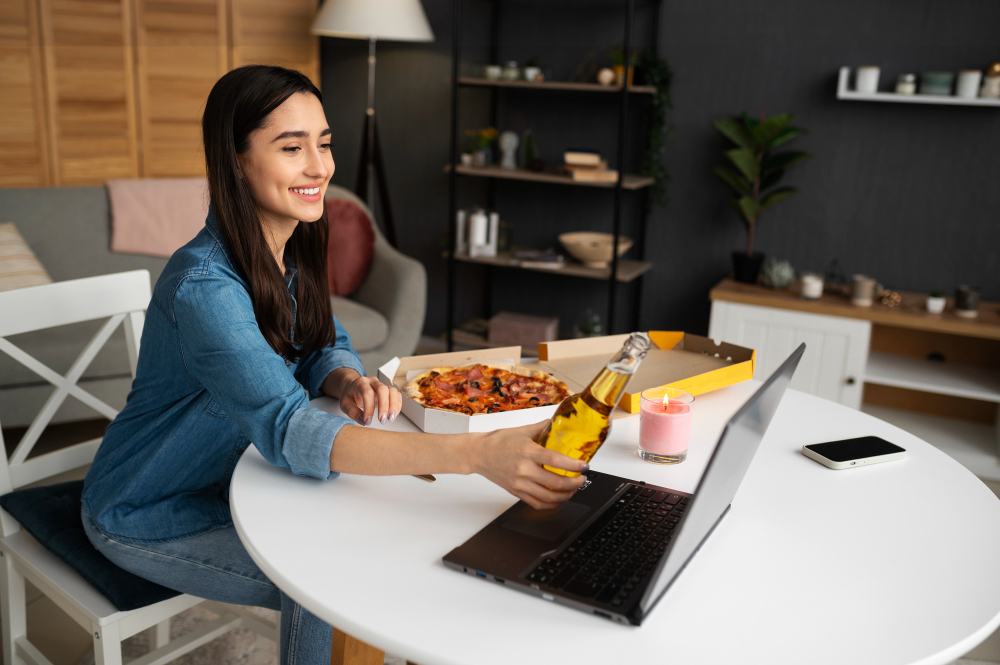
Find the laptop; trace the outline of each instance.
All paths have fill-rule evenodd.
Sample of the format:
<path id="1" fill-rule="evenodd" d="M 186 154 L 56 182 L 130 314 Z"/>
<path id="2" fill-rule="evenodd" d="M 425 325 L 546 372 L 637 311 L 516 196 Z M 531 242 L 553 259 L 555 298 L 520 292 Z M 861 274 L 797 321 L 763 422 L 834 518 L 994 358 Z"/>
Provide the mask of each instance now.
<path id="1" fill-rule="evenodd" d="M 442 559 L 449 568 L 624 624 L 640 625 L 727 513 L 731 503 L 806 348 L 802 343 L 727 422 L 694 494 L 589 470 L 586 482 L 571 499 L 551 510 L 536 510 L 520 501 Z"/>

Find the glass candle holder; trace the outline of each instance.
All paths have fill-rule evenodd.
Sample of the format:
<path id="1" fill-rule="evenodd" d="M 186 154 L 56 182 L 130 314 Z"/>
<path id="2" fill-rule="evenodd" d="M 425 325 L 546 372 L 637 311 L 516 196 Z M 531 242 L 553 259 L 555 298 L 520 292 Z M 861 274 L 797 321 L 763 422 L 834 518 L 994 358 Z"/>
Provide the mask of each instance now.
<path id="1" fill-rule="evenodd" d="M 695 399 L 691 394 L 677 388 L 652 388 L 642 392 L 640 398 L 640 426 L 638 455 L 645 461 L 657 464 L 676 464 L 684 461 L 687 455 L 692 419 L 692 405 Z"/>

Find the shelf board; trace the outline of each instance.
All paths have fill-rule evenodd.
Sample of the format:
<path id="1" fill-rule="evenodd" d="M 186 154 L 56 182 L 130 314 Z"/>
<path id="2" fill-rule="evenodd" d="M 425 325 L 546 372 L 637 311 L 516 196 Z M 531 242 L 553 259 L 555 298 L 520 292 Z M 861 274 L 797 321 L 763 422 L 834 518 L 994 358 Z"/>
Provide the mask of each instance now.
<path id="1" fill-rule="evenodd" d="M 849 89 L 850 67 L 841 67 L 838 76 L 837 99 L 845 100 L 902 103 L 931 104 L 965 106 L 1000 107 L 1000 99 L 972 98 L 964 98 L 952 95 L 937 95 L 919 94 L 907 95 L 890 92 L 863 93 Z"/>
<path id="2" fill-rule="evenodd" d="M 1000 449 L 996 427 L 986 424 L 943 417 L 886 407 L 863 405 L 862 411 L 909 432 L 940 449 L 981 478 L 1000 481 Z"/>
<path id="3" fill-rule="evenodd" d="M 465 254 L 456 254 L 455 259 L 462 262 L 488 265 L 546 273 L 594 279 L 606 280 L 610 278 L 612 268 L 591 268 L 578 263 L 567 262 L 556 268 L 548 268 L 522 265 L 521 261 L 512 257 L 509 253 L 502 253 L 495 257 L 471 257 Z M 653 264 L 647 262 L 623 259 L 619 259 L 617 278 L 618 282 L 625 283 L 633 281 L 651 269 Z"/>
<path id="4" fill-rule="evenodd" d="M 865 370 L 865 382 L 908 389 L 1000 403 L 1000 372 L 979 366 L 954 363 L 928 361 L 892 353 L 871 351 Z"/>
<path id="5" fill-rule="evenodd" d="M 517 180 L 589 187 L 612 188 L 617 184 L 613 182 L 591 182 L 575 181 L 568 174 L 553 172 L 537 172 L 524 169 L 504 169 L 497 166 L 477 167 L 459 165 L 456 168 L 456 173 L 467 176 Z M 622 181 L 622 188 L 628 190 L 635 190 L 647 187 L 655 183 L 653 178 L 639 175 L 625 174 Z M 451 165 L 444 165 L 445 172 L 450 171 Z"/>
<path id="6" fill-rule="evenodd" d="M 476 87 L 485 87 L 531 89 L 563 91 L 596 92 L 610 93 L 621 92 L 623 86 L 617 85 L 606 86 L 598 83 L 565 82 L 561 81 L 545 81 L 541 82 L 493 80 L 477 77 L 461 76 L 458 80 L 459 86 Z M 655 86 L 638 86 L 634 85 L 629 87 L 629 92 L 639 94 L 653 94 L 656 90 Z"/>

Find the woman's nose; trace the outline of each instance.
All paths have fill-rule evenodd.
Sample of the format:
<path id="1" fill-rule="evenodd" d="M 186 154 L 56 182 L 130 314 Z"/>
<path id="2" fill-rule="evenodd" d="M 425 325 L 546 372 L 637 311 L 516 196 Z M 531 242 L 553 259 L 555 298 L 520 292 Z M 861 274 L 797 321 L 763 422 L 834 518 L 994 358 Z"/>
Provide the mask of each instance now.
<path id="1" fill-rule="evenodd" d="M 325 179 L 332 174 L 333 164 L 328 165 L 325 160 L 323 155 L 317 148 L 311 151 L 311 158 L 307 166 L 306 175 L 323 179 Z"/>

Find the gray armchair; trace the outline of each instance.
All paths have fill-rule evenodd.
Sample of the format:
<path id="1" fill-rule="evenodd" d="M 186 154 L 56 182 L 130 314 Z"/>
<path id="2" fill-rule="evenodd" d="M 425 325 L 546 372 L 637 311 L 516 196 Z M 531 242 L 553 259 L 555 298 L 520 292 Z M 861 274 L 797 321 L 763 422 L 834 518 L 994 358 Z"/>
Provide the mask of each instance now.
<path id="1" fill-rule="evenodd" d="M 360 354 L 368 375 L 374 375 L 378 367 L 395 356 L 410 356 L 416 348 L 422 331 L 426 312 L 427 292 L 426 270 L 420 262 L 401 253 L 390 245 L 374 222 L 372 213 L 363 201 L 346 189 L 331 185 L 326 195 L 326 199 L 337 198 L 350 200 L 360 207 L 372 223 L 375 234 L 375 247 L 371 268 L 365 281 L 350 299 L 336 296 L 331 297 L 334 312 L 351 336 L 354 347 Z"/>

